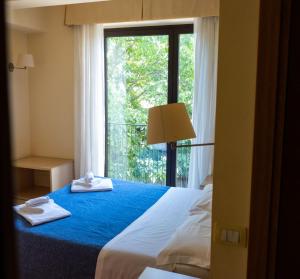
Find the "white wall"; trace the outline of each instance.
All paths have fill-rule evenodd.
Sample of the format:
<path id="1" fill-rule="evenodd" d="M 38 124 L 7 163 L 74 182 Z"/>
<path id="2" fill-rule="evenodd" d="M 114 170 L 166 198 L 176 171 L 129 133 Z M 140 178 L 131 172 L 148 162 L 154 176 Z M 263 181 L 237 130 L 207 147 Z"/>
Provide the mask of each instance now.
<path id="1" fill-rule="evenodd" d="M 44 29 L 44 13 L 43 15 L 44 10 L 39 8 L 29 9 L 24 9 L 16 10 L 7 8 L 6 13 L 6 21 L 7 23 L 10 27 L 20 31 L 27 32 L 42 32 Z"/>
<path id="2" fill-rule="evenodd" d="M 29 34 L 28 39 L 28 51 L 34 55 L 36 67 L 30 71 L 29 79 L 31 114 L 30 113 L 31 131 L 31 151 L 33 155 L 66 158 L 73 158 L 74 146 L 74 113 L 73 106 L 74 101 L 73 88 L 73 33 L 72 28 L 64 25 L 64 16 L 65 10 L 63 6 L 43 8 L 44 20 L 44 32 L 40 34 Z"/>
<path id="3" fill-rule="evenodd" d="M 21 10 L 7 13 L 8 24 L 9 60 L 15 63 L 20 53 L 32 53 L 35 60 L 35 67 L 28 70 L 16 70 L 9 74 L 10 87 L 11 119 L 11 124 L 13 143 L 13 160 L 31 155 L 67 158 L 73 158 L 73 132 L 74 128 L 73 115 L 73 33 L 71 28 L 64 25 L 64 6 Z"/>
<path id="4" fill-rule="evenodd" d="M 32 53 L 35 60 L 35 67 L 27 70 L 16 70 L 9 74 L 11 93 L 11 110 L 13 142 L 13 157 L 16 159 L 31 155 L 64 158 L 74 158 L 74 143 L 73 74 L 73 29 L 64 25 L 65 6 L 21 10 L 8 13 L 9 46 L 10 61 L 16 62 L 19 53 Z"/>
<path id="5" fill-rule="evenodd" d="M 27 156 L 31 153 L 31 149 L 30 108 L 29 101 L 28 78 L 28 71 L 22 70 L 16 70 L 8 73 L 10 92 L 9 90 L 11 118 L 11 127 L 12 137 L 13 159 L 18 159 Z M 8 47 L 9 53 L 8 58 L 8 62 L 16 63 L 18 55 L 22 53 L 27 53 L 28 47 L 28 39 L 26 34 L 22 32 L 10 29 L 8 29 Z"/>

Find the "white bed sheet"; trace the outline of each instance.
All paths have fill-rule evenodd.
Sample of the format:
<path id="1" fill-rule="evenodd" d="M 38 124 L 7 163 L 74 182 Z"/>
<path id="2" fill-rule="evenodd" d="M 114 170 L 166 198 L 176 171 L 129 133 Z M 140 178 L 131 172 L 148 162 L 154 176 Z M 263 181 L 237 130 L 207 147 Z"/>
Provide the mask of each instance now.
<path id="1" fill-rule="evenodd" d="M 99 254 L 96 268 L 95 279 L 137 279 L 146 266 L 156 267 L 156 259 L 160 251 L 171 237 L 177 227 L 183 223 L 189 214 L 189 210 L 195 202 L 201 195 L 203 191 L 199 190 L 180 188 L 171 188 L 168 192 L 140 217 L 118 235 L 105 245 Z"/>

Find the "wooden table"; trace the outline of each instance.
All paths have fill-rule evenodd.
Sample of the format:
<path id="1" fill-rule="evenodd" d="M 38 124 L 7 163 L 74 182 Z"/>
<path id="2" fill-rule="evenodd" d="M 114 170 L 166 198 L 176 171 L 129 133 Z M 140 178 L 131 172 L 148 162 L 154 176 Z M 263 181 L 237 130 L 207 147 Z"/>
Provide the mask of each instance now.
<path id="1" fill-rule="evenodd" d="M 19 204 L 29 199 L 41 196 L 58 189 L 71 182 L 74 176 L 73 165 L 73 160 L 56 158 L 38 157 L 27 157 L 13 162 L 14 171 L 15 195 L 15 203 Z"/>

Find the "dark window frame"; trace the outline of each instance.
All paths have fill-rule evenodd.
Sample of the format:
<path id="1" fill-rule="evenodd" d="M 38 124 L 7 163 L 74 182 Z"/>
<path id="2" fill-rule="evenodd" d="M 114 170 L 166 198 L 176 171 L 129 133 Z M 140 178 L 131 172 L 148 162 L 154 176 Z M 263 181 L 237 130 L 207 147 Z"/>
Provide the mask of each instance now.
<path id="1" fill-rule="evenodd" d="M 179 56 L 179 39 L 181 34 L 192 34 L 194 29 L 193 24 L 183 24 L 181 25 L 148 26 L 139 27 L 119 28 L 104 29 L 104 34 L 105 42 L 104 46 L 105 52 L 105 109 L 106 118 L 105 123 L 105 132 L 107 136 L 107 132 L 107 59 L 106 54 L 107 52 L 107 38 L 115 37 L 138 36 L 168 35 L 169 39 L 168 70 L 168 103 L 176 103 L 178 100 Z M 167 144 L 167 156 L 166 179 L 166 184 L 169 186 L 176 186 L 176 150 L 172 150 L 170 144 Z M 108 173 L 107 162 L 108 148 L 106 138 L 105 140 L 105 177 Z"/>

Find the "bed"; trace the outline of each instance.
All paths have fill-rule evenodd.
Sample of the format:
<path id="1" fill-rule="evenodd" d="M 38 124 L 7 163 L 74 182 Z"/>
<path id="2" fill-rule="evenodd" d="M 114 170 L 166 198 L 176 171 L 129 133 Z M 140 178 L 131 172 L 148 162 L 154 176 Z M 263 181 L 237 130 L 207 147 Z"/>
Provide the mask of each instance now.
<path id="1" fill-rule="evenodd" d="M 136 278 L 146 266 L 155 266 L 155 258 L 164 244 L 170 237 L 172 233 L 184 220 L 188 214 L 188 210 L 198 197 L 201 191 L 197 190 L 184 191 L 187 189 L 170 188 L 165 186 L 127 182 L 113 179 L 114 190 L 110 192 L 80 193 L 70 193 L 70 185 L 48 195 L 55 200 L 55 202 L 71 212 L 73 216 L 34 227 L 32 227 L 19 216 L 15 216 L 15 224 L 17 231 L 19 262 L 21 278 L 40 279 L 65 279 L 69 278 L 76 279 Z M 187 266 L 171 265 L 160 268 L 178 271 L 187 269 Z M 196 269 L 204 278 L 208 278 L 208 269 Z M 193 268 L 189 268 L 183 273 L 189 273 Z"/>

